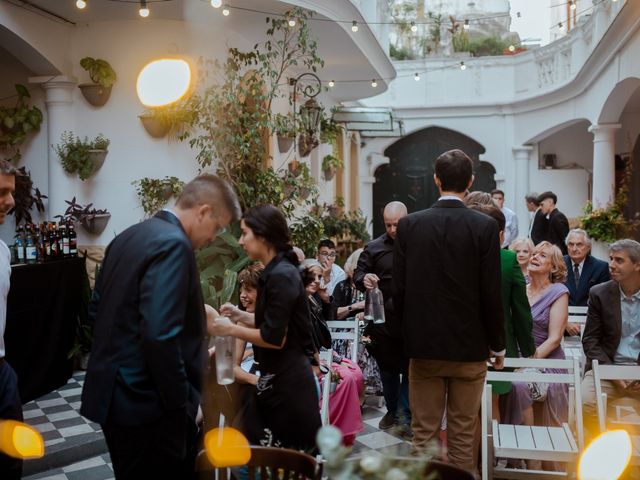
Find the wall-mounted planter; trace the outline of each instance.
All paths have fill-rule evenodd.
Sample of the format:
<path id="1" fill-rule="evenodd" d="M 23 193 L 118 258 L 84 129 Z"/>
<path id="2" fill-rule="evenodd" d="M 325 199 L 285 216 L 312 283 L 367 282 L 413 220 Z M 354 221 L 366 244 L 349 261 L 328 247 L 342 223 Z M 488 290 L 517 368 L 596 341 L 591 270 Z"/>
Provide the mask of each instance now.
<path id="1" fill-rule="evenodd" d="M 285 137 L 278 135 L 277 138 L 278 144 L 278 148 L 280 153 L 284 153 L 288 152 L 291 148 L 294 142 L 294 138 L 292 137 Z"/>
<path id="2" fill-rule="evenodd" d="M 108 150 L 89 150 L 89 158 L 91 163 L 93 164 L 92 169 L 90 176 L 96 173 L 103 165 L 105 161 L 106 157 L 108 153 Z"/>
<path id="3" fill-rule="evenodd" d="M 149 115 L 140 115 L 139 117 L 145 129 L 149 135 L 155 138 L 162 138 L 166 136 L 170 130 L 170 126 L 153 116 Z"/>
<path id="4" fill-rule="evenodd" d="M 89 234 L 97 235 L 103 232 L 111 216 L 110 212 L 105 214 L 97 214 L 92 216 L 84 217 L 79 222 L 85 230 Z"/>
<path id="5" fill-rule="evenodd" d="M 336 172 L 335 169 L 326 169 L 323 171 L 324 179 L 327 181 L 331 181 L 334 177 Z"/>
<path id="6" fill-rule="evenodd" d="M 112 86 L 106 87 L 99 84 L 90 83 L 88 84 L 82 84 L 78 85 L 83 95 L 87 102 L 96 107 L 100 107 L 104 105 L 109 99 L 111 94 Z"/>

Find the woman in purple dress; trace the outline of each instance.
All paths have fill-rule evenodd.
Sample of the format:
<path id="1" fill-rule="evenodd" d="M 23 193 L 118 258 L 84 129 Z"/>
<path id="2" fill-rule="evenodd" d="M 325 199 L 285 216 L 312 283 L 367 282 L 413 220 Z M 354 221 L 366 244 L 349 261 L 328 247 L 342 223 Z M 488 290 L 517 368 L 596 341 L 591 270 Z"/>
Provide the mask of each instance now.
<path id="1" fill-rule="evenodd" d="M 534 247 L 528 269 L 530 283 L 526 286 L 533 319 L 533 334 L 536 350 L 533 358 L 564 359 L 565 356 L 561 346 L 561 342 L 568 317 L 568 290 L 564 284 L 567 272 L 560 248 L 544 241 Z M 534 401 L 528 383 L 514 382 L 512 392 L 501 399 L 501 412 L 505 412 L 503 422 L 510 424 L 560 426 L 568 420 L 568 389 L 566 384 L 550 384 L 545 401 Z M 529 469 L 541 469 L 541 461 L 527 461 Z M 558 470 L 558 466 L 553 463 L 544 462 L 542 466 L 545 470 Z M 549 369 L 545 370 L 557 373 L 566 373 L 566 370 Z"/>

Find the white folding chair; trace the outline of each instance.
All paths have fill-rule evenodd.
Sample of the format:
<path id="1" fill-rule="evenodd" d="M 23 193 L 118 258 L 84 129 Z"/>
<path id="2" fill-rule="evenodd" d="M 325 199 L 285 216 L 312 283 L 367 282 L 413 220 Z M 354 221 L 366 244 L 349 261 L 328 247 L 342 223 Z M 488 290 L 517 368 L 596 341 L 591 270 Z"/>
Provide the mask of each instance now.
<path id="1" fill-rule="evenodd" d="M 487 380 L 521 382 L 563 383 L 569 385 L 569 421 L 560 427 L 550 426 L 533 426 L 500 424 L 492 418 L 491 388 L 489 384 L 485 385 L 481 407 L 482 479 L 487 480 L 495 478 L 521 479 L 526 478 L 570 478 L 583 446 L 584 440 L 582 420 L 582 410 L 580 369 L 577 359 L 554 360 L 550 359 L 505 358 L 505 366 L 515 368 L 533 367 L 541 369 L 547 368 L 566 369 L 569 373 L 552 373 L 538 372 L 534 373 L 493 371 L 487 372 Z M 494 458 L 505 458 L 567 462 L 567 472 L 555 472 L 493 467 Z"/>
<path id="2" fill-rule="evenodd" d="M 611 402 L 611 406 L 615 407 L 615 418 L 611 419 L 607 422 L 607 394 L 602 391 L 602 380 L 636 380 L 640 381 L 640 366 L 628 365 L 600 365 L 598 360 L 593 360 L 593 368 L 597 411 L 600 430 L 603 432 L 607 429 L 607 423 L 611 426 L 618 427 L 627 427 L 631 435 L 633 447 L 631 464 L 636 465 L 640 465 L 640 419 L 640 413 L 633 408 L 638 404 L 625 402 L 624 398 L 615 400 Z"/>
<path id="3" fill-rule="evenodd" d="M 340 339 L 344 339 L 351 342 L 350 349 L 351 353 L 350 358 L 356 364 L 358 360 L 359 327 L 358 322 L 355 318 L 350 318 L 345 320 L 337 320 L 327 321 L 327 325 L 330 331 L 332 340 Z"/>
<path id="4" fill-rule="evenodd" d="M 329 372 L 324 375 L 321 387 L 321 407 L 320 412 L 322 425 L 324 426 L 329 424 L 329 400 L 331 384 L 331 376 L 330 372 L 332 364 L 332 358 L 333 354 L 332 350 L 324 350 L 319 353 L 320 359 L 320 363 L 325 365 L 329 368 Z"/>
<path id="5" fill-rule="evenodd" d="M 586 316 L 588 310 L 588 306 L 569 306 L 568 309 L 569 315 L 581 315 Z"/>

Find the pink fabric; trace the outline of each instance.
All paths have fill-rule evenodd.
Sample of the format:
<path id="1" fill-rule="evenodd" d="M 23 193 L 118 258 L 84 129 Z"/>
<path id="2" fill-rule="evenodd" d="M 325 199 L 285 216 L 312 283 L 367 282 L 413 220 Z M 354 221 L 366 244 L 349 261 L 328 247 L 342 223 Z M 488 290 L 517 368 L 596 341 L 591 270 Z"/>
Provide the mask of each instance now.
<path id="1" fill-rule="evenodd" d="M 330 395 L 329 400 L 329 423 L 340 429 L 343 435 L 343 440 L 346 445 L 351 445 L 355 439 L 355 435 L 364 429 L 361 413 L 360 404 L 360 395 L 364 389 L 364 380 L 362 372 L 359 366 L 345 357 L 341 364 L 333 363 L 332 368 L 340 374 L 341 380 L 338 385 L 335 392 Z"/>

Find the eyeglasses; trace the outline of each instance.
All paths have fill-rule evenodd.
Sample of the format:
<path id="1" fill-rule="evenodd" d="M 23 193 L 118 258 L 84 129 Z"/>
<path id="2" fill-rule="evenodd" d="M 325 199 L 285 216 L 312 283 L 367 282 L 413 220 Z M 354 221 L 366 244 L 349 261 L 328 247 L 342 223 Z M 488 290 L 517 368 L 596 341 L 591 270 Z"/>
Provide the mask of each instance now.
<path id="1" fill-rule="evenodd" d="M 320 252 L 319 255 L 326 258 L 336 258 L 336 254 L 335 252 L 329 253 L 324 252 Z"/>

